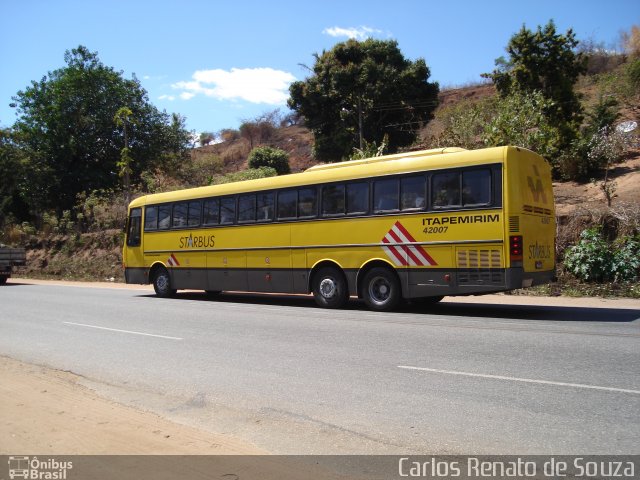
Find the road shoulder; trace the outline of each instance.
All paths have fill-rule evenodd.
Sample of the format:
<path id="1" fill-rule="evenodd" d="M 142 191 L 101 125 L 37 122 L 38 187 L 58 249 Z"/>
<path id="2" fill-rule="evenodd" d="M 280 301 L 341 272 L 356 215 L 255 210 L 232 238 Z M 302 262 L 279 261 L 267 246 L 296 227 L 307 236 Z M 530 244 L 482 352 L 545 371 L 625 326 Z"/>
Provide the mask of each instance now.
<path id="1" fill-rule="evenodd" d="M 6 357 L 0 357 L 0 376 L 3 380 L 0 384 L 0 453 L 9 455 L 21 452 L 35 452 L 43 454 L 79 454 L 86 455 L 109 454 L 145 455 L 154 454 L 185 454 L 256 455 L 268 453 L 263 450 L 226 435 L 210 433 L 170 421 L 155 414 L 119 404 L 101 397 L 80 383 L 81 378 L 71 373 L 28 364 Z"/>

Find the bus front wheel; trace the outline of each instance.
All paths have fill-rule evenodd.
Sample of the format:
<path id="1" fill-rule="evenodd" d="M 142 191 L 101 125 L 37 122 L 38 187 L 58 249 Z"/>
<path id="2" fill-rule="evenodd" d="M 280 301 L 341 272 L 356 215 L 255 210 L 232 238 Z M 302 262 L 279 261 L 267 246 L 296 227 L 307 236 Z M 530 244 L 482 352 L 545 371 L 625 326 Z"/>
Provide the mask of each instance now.
<path id="1" fill-rule="evenodd" d="M 159 267 L 155 272 L 153 278 L 153 284 L 156 295 L 162 298 L 166 298 L 174 296 L 176 293 L 176 289 L 171 289 L 171 280 L 168 271 L 163 267 Z"/>
<path id="2" fill-rule="evenodd" d="M 397 306 L 401 299 L 401 288 L 400 283 L 395 273 L 388 268 L 376 267 L 368 271 L 363 279 L 362 294 L 364 300 L 368 307 L 374 310 L 381 311 L 387 311 L 391 310 Z"/>
<path id="3" fill-rule="evenodd" d="M 349 297 L 347 283 L 345 278 L 341 271 L 333 267 L 323 267 L 313 276 L 313 293 L 316 303 L 323 308 L 339 308 L 345 305 Z"/>

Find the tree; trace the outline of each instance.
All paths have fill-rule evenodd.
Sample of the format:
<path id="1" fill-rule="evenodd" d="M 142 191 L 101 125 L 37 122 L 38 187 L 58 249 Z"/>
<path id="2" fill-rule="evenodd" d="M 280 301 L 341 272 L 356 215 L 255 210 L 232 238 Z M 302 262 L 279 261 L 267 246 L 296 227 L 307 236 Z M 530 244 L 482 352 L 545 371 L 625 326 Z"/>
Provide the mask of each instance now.
<path id="1" fill-rule="evenodd" d="M 413 62 L 404 58 L 396 42 L 368 39 L 361 42 L 354 40 L 336 44 L 330 51 L 325 51 L 320 55 L 316 54 L 311 76 L 303 81 L 294 82 L 290 87 L 289 107 L 304 117 L 306 124 L 313 132 L 315 141 L 314 152 L 317 158 L 324 161 L 338 161 L 348 157 L 355 147 L 364 148 L 365 143 L 381 143 L 386 133 L 389 139 L 388 147 L 391 152 L 410 144 L 416 139 L 418 129 L 431 119 L 437 105 L 438 83 L 428 83 L 430 72 L 423 58 Z"/>
<path id="2" fill-rule="evenodd" d="M 198 141 L 202 147 L 206 146 L 215 141 L 216 137 L 215 133 L 211 132 L 201 132 L 199 136 L 199 140 Z"/>
<path id="3" fill-rule="evenodd" d="M 560 132 L 544 113 L 553 107 L 552 100 L 546 99 L 538 90 L 531 93 L 516 91 L 510 96 L 503 98 L 499 98 L 495 101 L 493 117 L 486 122 L 481 138 L 486 146 L 514 145 L 526 148 L 536 152 L 546 158 L 554 158 L 558 157 L 557 146 Z"/>
<path id="4" fill-rule="evenodd" d="M 131 200 L 130 182 L 131 172 L 132 174 L 131 165 L 133 161 L 129 153 L 128 129 L 129 129 L 131 125 L 135 125 L 136 121 L 133 117 L 133 112 L 127 107 L 122 107 L 115 113 L 114 120 L 117 127 L 122 127 L 124 135 L 124 146 L 121 151 L 120 160 L 117 164 L 120 175 L 124 179 L 125 199 L 125 204 L 128 205 Z"/>
<path id="5" fill-rule="evenodd" d="M 517 91 L 528 92 L 540 91 L 544 97 L 552 102 L 546 109 L 545 114 L 549 120 L 557 125 L 560 133 L 558 149 L 567 147 L 575 137 L 576 132 L 581 120 L 582 108 L 574 87 L 578 77 L 586 71 L 586 58 L 580 53 L 575 53 L 578 42 L 571 28 L 564 34 L 557 33 L 554 23 L 551 19 L 544 28 L 538 26 L 537 31 L 533 32 L 524 26 L 518 33 L 512 36 L 507 46 L 509 59 L 500 58 L 496 60 L 496 69 L 491 73 L 483 74 L 483 77 L 492 79 L 501 97 L 506 97 Z"/>
<path id="6" fill-rule="evenodd" d="M 147 94 L 136 78 L 125 79 L 122 73 L 102 64 L 95 52 L 90 52 L 84 45 L 65 53 L 65 67 L 55 70 L 16 94 L 13 99 L 19 115 L 14 129 L 21 141 L 19 146 L 30 153 L 28 170 L 47 173 L 36 177 L 28 188 L 39 194 L 31 197 L 37 202 L 31 208 L 38 210 L 54 207 L 60 213 L 73 207 L 79 192 L 119 187 L 119 174 L 124 132 L 114 127 L 114 118 L 121 107 L 126 106 L 137 123 L 128 125 L 127 132 L 128 154 L 135 160 L 130 163 L 132 181 L 138 178 L 143 169 L 162 167 L 164 162 L 186 154 L 189 138 L 182 118 L 158 111 L 148 100 Z"/>
<path id="7" fill-rule="evenodd" d="M 276 148 L 268 147 L 255 147 L 250 153 L 248 159 L 248 165 L 250 169 L 257 169 L 261 167 L 269 167 L 274 169 L 278 175 L 290 173 L 289 156 L 285 151 Z"/>
<path id="8" fill-rule="evenodd" d="M 16 144 L 13 134 L 10 129 L 0 129 L 0 177 L 3 181 L 0 181 L 0 227 L 3 227 L 7 218 L 12 217 L 21 220 L 25 219 L 29 213 L 25 202 L 25 198 L 20 195 L 20 186 L 25 177 L 26 173 L 23 166 L 25 154 Z"/>

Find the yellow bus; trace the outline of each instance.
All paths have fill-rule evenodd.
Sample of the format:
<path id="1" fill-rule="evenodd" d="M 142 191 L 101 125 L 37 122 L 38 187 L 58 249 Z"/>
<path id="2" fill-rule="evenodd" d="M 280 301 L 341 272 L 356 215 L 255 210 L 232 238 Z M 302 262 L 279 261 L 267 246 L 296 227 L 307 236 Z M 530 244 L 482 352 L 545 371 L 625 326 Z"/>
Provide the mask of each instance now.
<path id="1" fill-rule="evenodd" d="M 541 156 L 519 147 L 498 147 L 470 151 L 459 148 L 426 150 L 311 167 L 302 173 L 149 195 L 137 198 L 129 206 L 123 257 L 126 283 L 152 284 L 158 297 L 172 296 L 180 289 L 199 289 L 214 294 L 224 291 L 272 292 L 312 294 L 320 307 L 339 308 L 355 295 L 375 310 L 391 310 L 403 299 L 437 302 L 444 296 L 480 294 L 512 290 L 549 282 L 555 277 L 555 215 L 550 166 Z"/>

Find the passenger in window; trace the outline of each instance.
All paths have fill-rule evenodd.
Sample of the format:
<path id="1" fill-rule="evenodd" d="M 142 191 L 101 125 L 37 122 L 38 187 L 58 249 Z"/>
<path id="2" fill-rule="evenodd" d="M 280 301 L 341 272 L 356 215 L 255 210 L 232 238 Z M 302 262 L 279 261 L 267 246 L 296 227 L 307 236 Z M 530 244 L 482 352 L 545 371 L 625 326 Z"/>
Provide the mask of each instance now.
<path id="1" fill-rule="evenodd" d="M 273 214 L 273 208 L 270 206 L 264 206 L 259 209 L 258 220 L 263 220 L 261 221 L 269 220 L 272 218 Z"/>
<path id="2" fill-rule="evenodd" d="M 397 195 L 386 195 L 381 197 L 378 203 L 377 210 L 383 211 L 388 210 L 393 210 L 397 209 Z"/>

